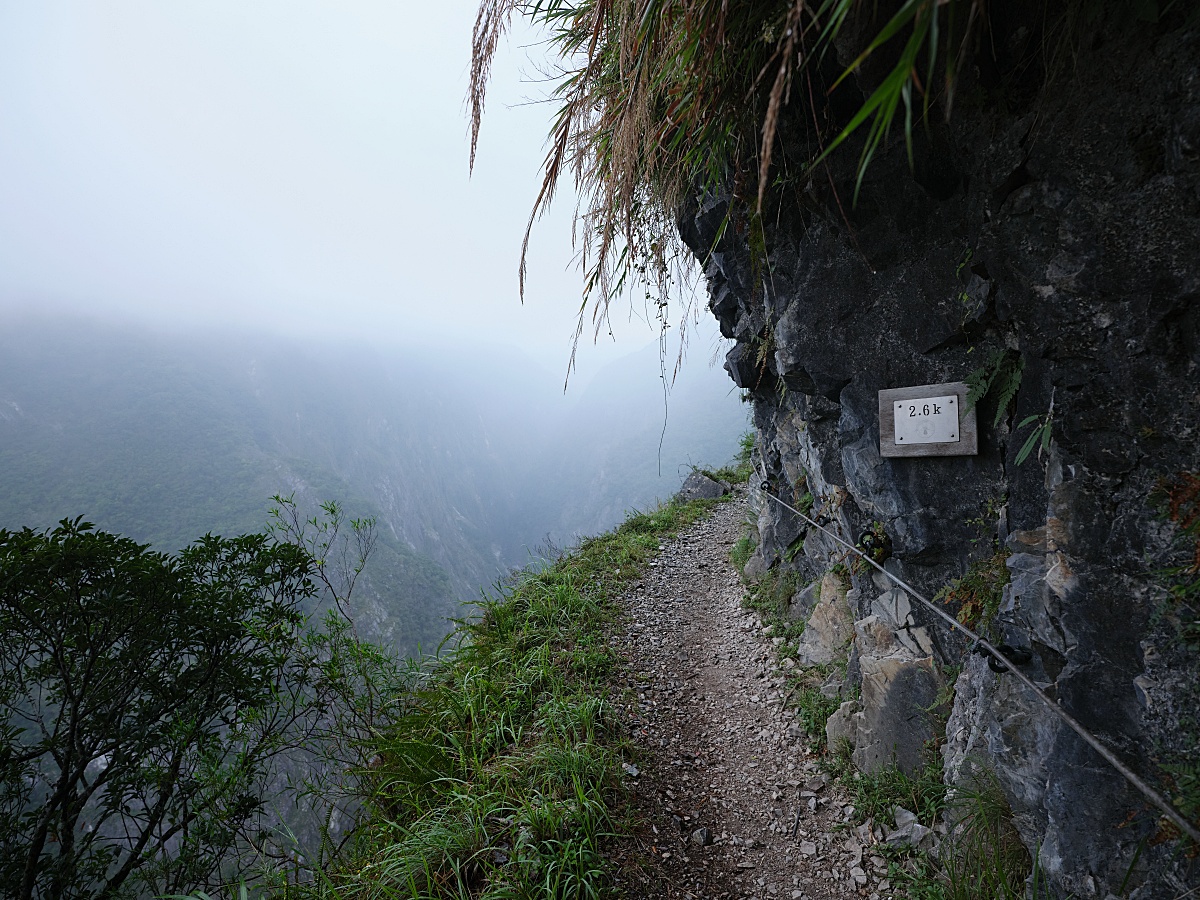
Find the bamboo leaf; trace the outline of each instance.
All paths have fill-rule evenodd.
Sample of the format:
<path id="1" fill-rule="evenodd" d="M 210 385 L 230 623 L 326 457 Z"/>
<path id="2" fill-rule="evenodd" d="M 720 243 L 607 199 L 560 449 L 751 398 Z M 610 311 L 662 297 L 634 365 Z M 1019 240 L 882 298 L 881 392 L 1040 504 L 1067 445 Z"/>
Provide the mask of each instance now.
<path id="1" fill-rule="evenodd" d="M 1041 437 L 1041 428 L 1035 428 L 1023 445 L 1015 458 L 1015 462 L 1017 466 L 1022 465 L 1029 456 Z"/>

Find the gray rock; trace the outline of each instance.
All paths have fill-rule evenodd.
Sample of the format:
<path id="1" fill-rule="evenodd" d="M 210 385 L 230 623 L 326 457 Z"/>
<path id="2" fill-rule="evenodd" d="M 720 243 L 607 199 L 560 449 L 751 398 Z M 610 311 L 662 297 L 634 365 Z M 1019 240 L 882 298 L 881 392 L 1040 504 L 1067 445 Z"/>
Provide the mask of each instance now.
<path id="1" fill-rule="evenodd" d="M 811 494 L 830 527 L 849 540 L 877 520 L 892 538 L 895 556 L 887 565 L 930 597 L 986 554 L 990 540 L 1006 541 L 1011 577 L 995 627 L 1004 641 L 1033 651 L 1027 673 L 1140 772 L 1157 772 L 1155 755 L 1192 753 L 1180 716 L 1198 708 L 1196 655 L 1172 652 L 1172 630 L 1154 615 L 1157 600 L 1148 570 L 1170 555 L 1171 531 L 1146 500 L 1161 475 L 1200 471 L 1196 380 L 1200 367 L 1200 255 L 1185 250 L 1200 244 L 1200 84 L 1195 75 L 1200 28 L 1166 17 L 1156 25 L 1081 25 L 1070 73 L 1030 90 L 1023 104 L 961 106 L 952 121 L 914 135 L 912 166 L 903 141 L 879 149 L 862 184 L 862 200 L 846 226 L 837 192 L 815 186 L 804 198 L 814 209 L 772 217 L 757 240 L 771 248 L 771 279 L 745 236 L 719 228 L 741 210 L 719 189 L 679 215 L 681 234 L 706 269 L 712 311 L 734 345 L 729 368 L 752 397 L 762 465 L 781 496 Z M 1200 882 L 1167 847 L 1144 844 L 1153 828 L 1140 797 L 1026 690 L 970 655 L 959 683 L 945 747 L 946 779 L 972 778 L 973 760 L 996 774 L 1022 837 L 1058 896 L 1118 895 L 1140 845 L 1133 896 L 1179 896 Z M 855 619 L 875 619 L 857 632 L 846 672 L 852 686 L 862 682 L 864 712 L 835 715 L 826 734 L 853 731 L 861 759 L 871 762 L 918 745 L 934 683 L 930 666 L 961 662 L 968 644 L 921 608 L 870 602 L 893 588 L 858 574 L 869 607 L 852 606 Z M 1025 370 L 1013 405 L 994 427 L 995 396 L 980 405 L 978 456 L 884 460 L 879 455 L 878 390 L 962 379 L 1006 346 L 1021 356 Z M 828 569 L 845 550 L 811 529 L 793 560 L 781 558 L 799 532 L 793 517 L 761 499 L 756 505 L 764 562 L 795 570 L 802 581 Z M 1047 413 L 1054 397 L 1051 451 L 1016 466 L 1014 456 L 1030 430 L 1016 423 Z M 1013 17 L 996 44 L 1009 60 L 1041 60 L 1035 33 Z M 854 182 L 857 154 L 828 160 L 834 185 Z M 799 129 L 782 139 L 781 154 L 804 160 L 815 152 Z M 865 28 L 848 30 L 838 51 L 853 60 Z M 995 79 L 1017 74 L 997 56 Z"/>
<path id="2" fill-rule="evenodd" d="M 910 774 L 922 767 L 924 745 L 933 737 L 934 719 L 928 710 L 934 703 L 938 694 L 938 678 L 931 659 L 913 660 L 894 657 L 879 658 L 867 656 L 861 658 L 862 675 L 861 716 L 858 721 L 853 761 L 861 771 L 874 772 L 892 765 Z"/>
<path id="3" fill-rule="evenodd" d="M 905 627 L 913 624 L 911 603 L 906 592 L 899 588 L 895 587 L 875 599 L 872 604 L 872 613 L 888 624 L 892 629 Z"/>
<path id="4" fill-rule="evenodd" d="M 698 499 L 710 499 L 717 498 L 729 493 L 731 488 L 728 483 L 712 479 L 698 471 L 693 471 L 684 481 L 676 497 L 681 501 L 688 501 Z"/>
<path id="5" fill-rule="evenodd" d="M 819 601 L 821 587 L 820 582 L 813 582 L 796 592 L 790 600 L 787 615 L 793 621 L 808 620 Z"/>
<path id="6" fill-rule="evenodd" d="M 852 746 L 856 743 L 859 719 L 856 700 L 849 700 L 842 703 L 838 710 L 826 721 L 826 729 L 827 745 L 830 752 L 835 752 L 842 742 L 849 742 Z"/>
<path id="7" fill-rule="evenodd" d="M 769 569 L 769 565 L 759 552 L 755 551 L 749 558 L 743 570 L 743 574 L 747 581 L 754 583 L 762 579 L 766 574 Z"/>
<path id="8" fill-rule="evenodd" d="M 886 842 L 889 846 L 896 847 L 912 846 L 922 849 L 926 849 L 932 845 L 934 841 L 933 831 L 917 822 L 912 822 L 901 827 L 892 830 L 887 834 Z"/>
<path id="9" fill-rule="evenodd" d="M 829 699 L 837 699 L 842 696 L 844 684 L 842 675 L 837 671 L 832 671 L 822 683 L 819 689 L 820 694 Z"/>
<path id="10" fill-rule="evenodd" d="M 820 599 L 810 618 L 797 646 L 797 659 L 804 665 L 827 665 L 845 654 L 853 634 L 853 616 L 846 598 L 846 588 L 835 574 L 827 573 L 822 579 L 820 587 Z"/>

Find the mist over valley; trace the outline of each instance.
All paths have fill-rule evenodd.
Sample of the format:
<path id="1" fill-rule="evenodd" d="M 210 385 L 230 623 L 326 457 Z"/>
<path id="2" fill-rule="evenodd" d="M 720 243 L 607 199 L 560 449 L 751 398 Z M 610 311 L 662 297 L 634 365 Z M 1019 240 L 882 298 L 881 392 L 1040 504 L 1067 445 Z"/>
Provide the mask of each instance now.
<path id="1" fill-rule="evenodd" d="M 663 359 L 653 344 L 607 365 L 587 384 L 562 391 L 562 376 L 514 349 L 443 342 L 390 347 L 344 340 L 324 342 L 234 331 L 172 332 L 92 320 L 26 316 L 10 320 L 0 334 L 0 528 L 45 527 L 76 516 L 164 551 L 177 551 L 206 533 L 232 535 L 263 530 L 273 495 L 293 496 L 310 513 L 323 501 L 337 501 L 349 516 L 377 518 L 378 543 L 354 597 L 355 614 L 368 635 L 408 654 L 435 649 L 454 615 L 507 572 L 604 529 L 674 493 L 690 466 L 718 466 L 732 457 L 747 423 L 746 408 L 702 347 L 695 347 L 664 401 L 662 371 L 670 378 L 675 355 Z"/>

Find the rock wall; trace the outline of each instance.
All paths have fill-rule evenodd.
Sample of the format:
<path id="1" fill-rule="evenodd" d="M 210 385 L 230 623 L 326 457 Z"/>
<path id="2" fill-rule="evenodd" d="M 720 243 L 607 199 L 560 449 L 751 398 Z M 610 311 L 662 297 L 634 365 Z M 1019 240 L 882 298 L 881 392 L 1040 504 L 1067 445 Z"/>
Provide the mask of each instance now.
<path id="1" fill-rule="evenodd" d="M 725 368 L 754 402 L 761 472 L 773 492 L 797 505 L 811 491 L 816 515 L 851 540 L 880 522 L 893 547 L 887 566 L 929 597 L 1001 547 L 1011 576 L 990 633 L 1031 656 L 1024 670 L 1150 783 L 1172 790 L 1161 764 L 1196 753 L 1196 661 L 1173 630 L 1158 567 L 1170 556 L 1172 531 L 1150 499 L 1158 482 L 1200 468 L 1200 34 L 1182 15 L 1154 24 L 1067 22 L 1042 32 L 1006 22 L 999 11 L 961 86 L 953 123 L 916 130 L 913 169 L 900 143 L 875 158 L 852 205 L 857 154 L 850 148 L 810 179 L 780 178 L 759 218 L 736 196 L 704 196 L 680 216 L 680 232 L 705 267 L 712 311 L 734 344 Z M 831 720 L 831 733 L 852 739 L 859 766 L 915 765 L 928 739 L 940 746 L 949 784 L 969 780 L 979 767 L 996 773 L 1026 844 L 1058 895 L 1174 897 L 1200 885 L 1196 867 L 1138 793 L 1014 679 L 995 672 L 930 613 L 876 576 L 858 572 L 847 597 L 853 619 L 847 677 L 862 693 Z M 883 459 L 880 454 L 876 395 L 880 389 L 962 380 L 1004 347 L 1024 368 L 1014 404 L 998 411 L 995 396 L 980 403 L 978 457 Z M 811 581 L 844 559 L 838 546 L 759 493 L 757 568 L 797 568 Z M 783 124 L 782 173 L 795 172 L 812 151 L 801 117 Z M 1049 451 L 1015 464 L 1031 416 L 1052 417 Z M 923 711 L 955 677 L 953 708 L 944 727 Z M 816 597 L 796 597 L 806 615 Z"/>

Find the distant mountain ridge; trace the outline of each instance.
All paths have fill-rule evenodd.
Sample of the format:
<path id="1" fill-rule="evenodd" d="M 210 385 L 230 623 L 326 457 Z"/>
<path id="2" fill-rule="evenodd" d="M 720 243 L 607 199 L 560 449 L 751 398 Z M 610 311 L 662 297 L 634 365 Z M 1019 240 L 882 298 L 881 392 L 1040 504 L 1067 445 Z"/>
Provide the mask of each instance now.
<path id="1" fill-rule="evenodd" d="M 30 319 L 13 323 L 0 332 L 0 527 L 47 526 L 64 517 L 84 516 L 97 525 L 167 549 L 178 549 L 205 532 L 228 534 L 262 529 L 271 494 L 293 494 L 311 508 L 326 499 L 337 499 L 351 515 L 376 515 L 382 540 L 365 588 L 380 632 L 410 650 L 441 638 L 444 619 L 510 568 L 522 565 L 546 538 L 560 546 L 609 527 L 633 507 L 643 507 L 678 488 L 682 464 L 723 462 L 734 454 L 746 415 L 720 370 L 688 369 L 671 395 L 662 469 L 658 476 L 657 448 L 663 424 L 657 353 L 648 348 L 603 371 L 580 396 L 562 397 L 560 383 L 519 353 L 493 348 L 404 348 L 389 352 L 346 344 L 320 345 L 260 336 L 155 334 L 124 327 Z M 403 638 L 389 617 L 405 623 Z"/>

